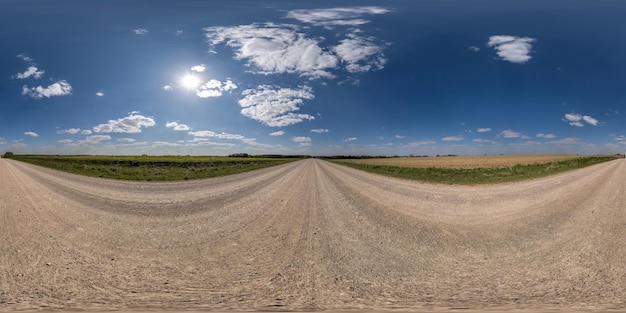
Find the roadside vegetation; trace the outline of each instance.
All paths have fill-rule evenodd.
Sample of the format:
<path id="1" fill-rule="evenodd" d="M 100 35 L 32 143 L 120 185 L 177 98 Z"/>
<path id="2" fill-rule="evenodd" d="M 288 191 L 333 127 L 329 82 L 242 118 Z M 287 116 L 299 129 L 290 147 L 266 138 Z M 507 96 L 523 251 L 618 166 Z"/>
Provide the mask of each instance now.
<path id="1" fill-rule="evenodd" d="M 12 155 L 11 158 L 17 160 L 45 167 L 87 176 L 140 181 L 174 181 L 207 178 L 235 174 L 277 165 L 305 158 L 305 156 L 280 156 L 276 155 L 252 156 L 245 154 L 240 154 L 227 157 L 204 156 L 72 156 L 30 155 Z"/>
<path id="2" fill-rule="evenodd" d="M 452 167 L 434 166 L 421 167 L 417 166 L 393 166 L 376 164 L 375 158 L 370 162 L 359 159 L 358 162 L 354 160 L 344 160 L 334 159 L 333 162 L 354 168 L 378 174 L 395 177 L 434 183 L 457 184 L 473 185 L 478 184 L 487 184 L 518 181 L 547 176 L 604 162 L 624 157 L 622 154 L 613 156 L 581 156 L 546 162 L 526 164 L 517 164 L 505 166 L 499 165 L 480 167 L 456 168 Z"/>

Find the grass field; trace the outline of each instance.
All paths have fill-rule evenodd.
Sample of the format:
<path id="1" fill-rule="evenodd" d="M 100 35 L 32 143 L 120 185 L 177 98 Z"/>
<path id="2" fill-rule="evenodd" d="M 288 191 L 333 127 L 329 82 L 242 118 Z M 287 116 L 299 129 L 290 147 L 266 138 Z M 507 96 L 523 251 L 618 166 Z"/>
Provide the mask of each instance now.
<path id="1" fill-rule="evenodd" d="M 295 157 L 273 158 L 243 157 L 186 156 L 60 156 L 38 155 L 16 155 L 11 158 L 21 161 L 54 169 L 88 176 L 128 180 L 151 181 L 172 181 L 207 178 L 234 174 L 259 169 L 301 159 Z"/>
<path id="2" fill-rule="evenodd" d="M 336 160 L 334 162 L 362 170 L 384 175 L 427 182 L 455 184 L 483 184 L 509 182 L 541 177 L 588 166 L 595 164 L 612 160 L 622 156 L 586 156 L 564 155 L 509 155 L 505 156 L 457 156 L 435 157 L 390 158 L 370 159 Z"/>

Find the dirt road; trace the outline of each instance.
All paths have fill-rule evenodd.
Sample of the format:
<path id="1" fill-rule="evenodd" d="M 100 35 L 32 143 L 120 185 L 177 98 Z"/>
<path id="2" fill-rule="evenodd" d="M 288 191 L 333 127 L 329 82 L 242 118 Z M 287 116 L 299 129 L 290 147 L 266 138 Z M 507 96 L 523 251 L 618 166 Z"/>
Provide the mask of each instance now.
<path id="1" fill-rule="evenodd" d="M 252 172 L 214 179 L 169 183 L 127 182 L 81 177 L 4 159 L 0 163 L 0 310 L 31 309 L 209 309 L 294 310 L 467 308 L 532 309 L 561 308 L 626 309 L 626 161 L 621 159 L 554 176 L 520 183 L 476 187 L 423 184 L 369 174 L 315 159 L 310 159 Z"/>

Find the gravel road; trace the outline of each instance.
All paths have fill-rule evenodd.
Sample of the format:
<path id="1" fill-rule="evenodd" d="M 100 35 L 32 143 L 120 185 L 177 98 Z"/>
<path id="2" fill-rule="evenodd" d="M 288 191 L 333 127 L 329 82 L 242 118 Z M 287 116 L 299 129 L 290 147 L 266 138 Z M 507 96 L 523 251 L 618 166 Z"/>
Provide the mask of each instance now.
<path id="1" fill-rule="evenodd" d="M 2 158 L 0 168 L 0 310 L 54 309 L 77 310 L 140 310 L 161 309 L 226 310 L 355 310 L 506 309 L 542 310 L 553 309 L 626 309 L 626 160 L 620 159 L 549 177 L 516 183 L 485 186 L 455 186 L 426 184 L 374 175 L 313 158 L 242 174 L 203 180 L 168 183 L 118 181 L 77 176 Z"/>

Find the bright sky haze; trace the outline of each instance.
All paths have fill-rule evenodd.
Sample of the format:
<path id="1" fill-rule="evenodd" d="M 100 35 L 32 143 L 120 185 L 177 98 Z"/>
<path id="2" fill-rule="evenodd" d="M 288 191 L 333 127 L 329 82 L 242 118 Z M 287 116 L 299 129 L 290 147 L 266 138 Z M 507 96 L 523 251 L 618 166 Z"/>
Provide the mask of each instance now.
<path id="1" fill-rule="evenodd" d="M 159 0 L 150 1 L 4 0 L 0 12 L 0 151 L 43 154 L 128 154 L 225 155 L 234 153 L 335 155 L 538 154 L 610 154 L 626 152 L 626 1 L 463 1 L 459 0 L 391 1 L 223 1 Z"/>

